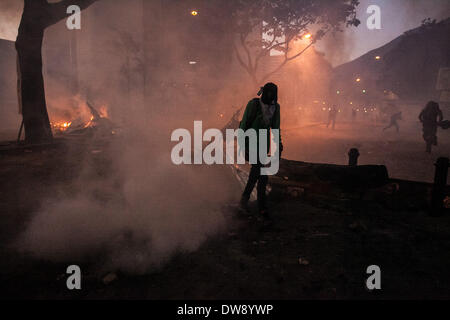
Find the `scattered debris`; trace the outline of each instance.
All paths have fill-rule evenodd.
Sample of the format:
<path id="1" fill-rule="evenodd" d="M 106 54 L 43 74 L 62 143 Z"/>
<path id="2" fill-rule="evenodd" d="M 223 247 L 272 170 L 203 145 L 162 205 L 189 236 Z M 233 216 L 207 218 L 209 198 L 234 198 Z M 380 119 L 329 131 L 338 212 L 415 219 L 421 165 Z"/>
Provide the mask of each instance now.
<path id="1" fill-rule="evenodd" d="M 361 221 L 357 221 L 349 225 L 349 228 L 356 231 L 357 230 L 367 230 L 367 226 L 362 222 Z"/>
<path id="2" fill-rule="evenodd" d="M 61 275 L 57 276 L 56 280 L 59 281 L 63 280 L 66 276 L 66 274 L 59 274 Z"/>
<path id="3" fill-rule="evenodd" d="M 327 233 L 317 233 L 315 234 L 314 234 L 310 237 L 327 237 L 330 235 Z"/>
<path id="4" fill-rule="evenodd" d="M 444 200 L 444 208 L 449 209 L 450 209 L 450 196 L 447 196 Z"/>
<path id="5" fill-rule="evenodd" d="M 103 280 L 102 280 L 105 285 L 107 285 L 113 282 L 118 279 L 118 277 L 116 273 L 110 273 L 104 277 Z"/>
<path id="6" fill-rule="evenodd" d="M 305 194 L 305 190 L 304 188 L 296 187 L 288 187 L 287 190 L 288 195 L 294 198 L 298 198 Z"/>
<path id="7" fill-rule="evenodd" d="M 303 258 L 299 258 L 298 261 L 300 265 L 306 266 L 310 264 L 311 263 L 307 260 Z"/>

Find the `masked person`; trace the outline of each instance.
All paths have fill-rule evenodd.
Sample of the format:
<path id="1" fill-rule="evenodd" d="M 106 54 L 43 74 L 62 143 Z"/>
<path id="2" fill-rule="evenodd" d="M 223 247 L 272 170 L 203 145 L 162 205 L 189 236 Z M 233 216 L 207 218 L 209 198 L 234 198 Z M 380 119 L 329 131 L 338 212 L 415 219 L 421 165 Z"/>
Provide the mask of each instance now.
<path id="1" fill-rule="evenodd" d="M 419 120 L 423 123 L 423 137 L 426 143 L 426 152 L 431 154 L 432 145 L 437 146 L 437 130 L 439 122 L 443 122 L 443 114 L 439 107 L 439 104 L 431 100 L 422 111 L 419 116 Z"/>
<path id="2" fill-rule="evenodd" d="M 257 98 L 253 99 L 248 103 L 241 122 L 240 127 L 244 132 L 250 129 L 254 129 L 258 137 L 259 130 L 263 129 L 267 130 L 267 135 L 268 139 L 267 144 L 269 151 L 270 141 L 270 129 L 280 129 L 280 106 L 278 103 L 278 89 L 276 85 L 272 83 L 267 83 L 262 89 L 262 93 L 261 98 Z M 257 182 L 257 187 L 258 209 L 260 214 L 264 217 L 268 217 L 266 202 L 266 188 L 268 181 L 268 176 L 261 175 L 261 169 L 262 165 L 259 158 L 259 137 L 256 149 L 258 153 L 258 162 L 252 165 L 248 181 L 241 199 L 241 208 L 248 211 L 248 203 L 251 194 Z M 283 148 L 281 142 L 281 134 L 279 143 L 280 153 L 280 157 Z M 246 146 L 246 153 L 248 153 L 250 146 Z"/>

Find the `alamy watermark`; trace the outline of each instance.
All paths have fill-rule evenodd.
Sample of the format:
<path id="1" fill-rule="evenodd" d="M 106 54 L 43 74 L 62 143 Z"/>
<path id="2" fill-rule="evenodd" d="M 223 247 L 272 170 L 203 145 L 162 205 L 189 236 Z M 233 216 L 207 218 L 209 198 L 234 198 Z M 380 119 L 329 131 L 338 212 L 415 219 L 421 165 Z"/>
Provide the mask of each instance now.
<path id="1" fill-rule="evenodd" d="M 368 290 L 381 290 L 381 268 L 376 265 L 372 265 L 367 268 L 366 273 L 371 276 L 369 276 L 366 281 L 366 286 Z"/>
<path id="2" fill-rule="evenodd" d="M 203 134 L 203 128 L 202 121 L 194 121 L 194 130 L 193 139 L 190 131 L 186 129 L 178 129 L 174 130 L 171 136 L 171 142 L 179 142 L 173 148 L 171 154 L 171 160 L 175 165 L 179 165 L 183 164 L 188 165 L 194 164 L 221 165 L 245 164 L 246 160 L 245 154 L 248 155 L 247 159 L 250 164 L 261 164 L 261 175 L 276 175 L 279 169 L 280 149 L 280 133 L 278 129 L 261 129 L 257 132 L 253 129 L 249 129 L 245 131 L 241 129 L 227 129 L 225 141 L 222 131 L 218 129 L 208 129 Z M 203 142 L 211 142 L 206 146 L 203 150 Z M 226 150 L 224 155 L 224 141 Z M 234 145 L 237 139 L 238 145 Z"/>
<path id="3" fill-rule="evenodd" d="M 70 5 L 67 9 L 67 14 L 70 14 L 66 22 L 66 27 L 70 30 L 80 30 L 81 28 L 81 8 L 77 5 Z"/>
<path id="4" fill-rule="evenodd" d="M 81 268 L 77 265 L 72 265 L 67 268 L 66 272 L 69 276 L 66 281 L 66 285 L 69 290 L 81 290 Z"/>

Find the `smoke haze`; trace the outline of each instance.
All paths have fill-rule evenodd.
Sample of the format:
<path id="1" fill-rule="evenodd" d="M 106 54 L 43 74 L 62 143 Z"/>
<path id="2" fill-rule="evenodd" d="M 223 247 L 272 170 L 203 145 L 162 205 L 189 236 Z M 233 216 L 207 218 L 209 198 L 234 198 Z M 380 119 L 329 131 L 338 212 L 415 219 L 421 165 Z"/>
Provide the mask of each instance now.
<path id="1" fill-rule="evenodd" d="M 226 229 L 225 205 L 237 199 L 238 189 L 231 178 L 218 167 L 173 166 L 170 157 L 170 134 L 176 128 L 192 129 L 193 120 L 203 120 L 204 126 L 221 128 L 236 110 L 243 107 L 257 92 L 244 71 L 231 61 L 230 46 L 222 36 L 219 43 L 182 21 L 178 12 L 171 13 L 165 21 L 167 27 L 163 36 L 144 34 L 142 0 L 113 0 L 99 2 L 83 12 L 83 28 L 76 36 L 66 29 L 63 21 L 47 30 L 44 45 L 44 74 L 50 119 L 67 121 L 86 110 L 86 99 L 96 106 L 106 106 L 111 120 L 121 128 L 119 136 L 108 147 L 99 147 L 95 138 L 82 155 L 82 171 L 70 185 L 63 186 L 33 214 L 25 231 L 17 241 L 16 247 L 36 257 L 56 261 L 95 261 L 104 268 L 141 274 L 166 262 L 174 253 L 195 250 L 210 236 Z M 332 133 L 318 133 L 320 129 L 305 138 L 312 145 L 298 143 L 295 130 L 297 118 L 320 124 L 326 119 L 327 96 L 331 67 L 354 58 L 390 40 L 413 27 L 417 27 L 425 17 L 438 18 L 448 16 L 449 1 L 420 1 L 407 0 L 389 1 L 362 0 L 359 10 L 361 25 L 330 37 L 317 47 L 325 56 L 311 50 L 288 68 L 280 86 L 283 126 L 295 128 L 284 136 L 285 147 L 293 159 L 314 161 L 318 159 L 341 164 L 348 150 L 333 150 L 334 155 L 324 154 L 318 146 L 326 148 Z M 1 0 L 0 36 L 14 39 L 20 15 L 20 2 Z M 365 26 L 366 6 L 376 3 L 382 7 L 383 31 L 369 31 Z M 163 48 L 165 65 L 159 65 L 158 57 L 144 57 L 145 44 L 155 51 Z M 143 69 L 147 58 L 156 61 L 154 70 L 144 79 Z M 199 52 L 187 50 L 188 44 L 200 38 L 205 45 Z M 301 113 L 313 104 L 320 112 L 310 116 Z M 70 60 L 69 49 L 78 52 L 78 61 Z M 75 148 L 67 156 L 79 157 L 79 149 Z M 183 30 L 191 31 L 187 39 L 181 35 Z M 151 89 L 165 87 L 163 92 Z"/>

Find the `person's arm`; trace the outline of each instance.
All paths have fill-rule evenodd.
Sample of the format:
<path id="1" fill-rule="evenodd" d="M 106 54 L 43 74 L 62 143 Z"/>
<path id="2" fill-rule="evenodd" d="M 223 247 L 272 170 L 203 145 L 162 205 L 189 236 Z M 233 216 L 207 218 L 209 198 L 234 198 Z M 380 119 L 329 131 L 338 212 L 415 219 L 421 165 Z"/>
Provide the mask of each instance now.
<path id="1" fill-rule="evenodd" d="M 239 128 L 245 131 L 248 130 L 251 125 L 248 122 L 252 115 L 254 111 L 254 105 L 253 101 L 249 101 L 244 112 L 244 114 L 241 122 Z"/>
<path id="2" fill-rule="evenodd" d="M 442 122 L 444 117 L 443 118 L 443 114 L 442 110 L 439 109 L 438 112 L 438 122 Z"/>
<path id="3" fill-rule="evenodd" d="M 424 111 L 423 109 L 419 116 L 419 119 L 422 123 L 423 121 L 423 119 Z"/>

